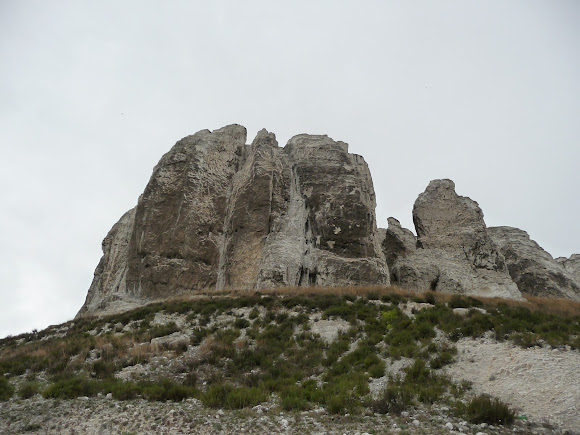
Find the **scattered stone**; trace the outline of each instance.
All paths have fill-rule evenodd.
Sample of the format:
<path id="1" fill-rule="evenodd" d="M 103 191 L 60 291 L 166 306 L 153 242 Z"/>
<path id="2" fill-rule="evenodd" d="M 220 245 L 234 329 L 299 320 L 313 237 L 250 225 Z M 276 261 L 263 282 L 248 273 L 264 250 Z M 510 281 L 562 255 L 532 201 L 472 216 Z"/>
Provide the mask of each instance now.
<path id="1" fill-rule="evenodd" d="M 319 334 L 323 341 L 329 344 L 335 341 L 341 332 L 346 332 L 350 327 L 350 323 L 342 319 L 326 320 L 317 320 L 313 321 L 312 318 L 310 323 L 311 327 L 310 331 L 315 334 Z"/>

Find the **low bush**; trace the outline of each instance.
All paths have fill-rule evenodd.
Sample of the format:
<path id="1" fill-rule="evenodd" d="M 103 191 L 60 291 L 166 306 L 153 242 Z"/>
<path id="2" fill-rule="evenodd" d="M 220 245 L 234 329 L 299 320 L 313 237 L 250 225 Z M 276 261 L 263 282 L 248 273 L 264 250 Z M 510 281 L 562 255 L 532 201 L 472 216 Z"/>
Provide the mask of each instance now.
<path id="1" fill-rule="evenodd" d="M 78 397 L 85 396 L 89 397 L 94 396 L 100 391 L 100 385 L 98 381 L 82 378 L 78 376 L 74 376 L 57 380 L 45 389 L 42 393 L 43 397 L 48 398 L 73 399 Z"/>
<path id="2" fill-rule="evenodd" d="M 120 381 L 114 382 L 105 386 L 105 390 L 111 390 L 107 392 L 111 392 L 114 399 L 121 400 L 131 400 L 137 398 L 142 392 L 140 386 L 133 382 L 129 381 L 125 382 Z"/>
<path id="3" fill-rule="evenodd" d="M 399 383 L 394 383 L 387 386 L 379 398 L 371 402 L 371 408 L 374 412 L 382 414 L 390 413 L 398 415 L 413 404 L 413 393 L 410 388 Z"/>
<path id="4" fill-rule="evenodd" d="M 163 337 L 179 331 L 181 331 L 174 322 L 170 322 L 163 325 L 156 325 L 153 327 L 148 329 L 148 334 L 151 340 L 153 338 Z"/>
<path id="5" fill-rule="evenodd" d="M 0 401 L 5 401 L 10 399 L 14 393 L 14 387 L 10 384 L 9 380 L 2 376 L 0 376 Z"/>
<path id="6" fill-rule="evenodd" d="M 257 307 L 255 307 L 250 311 L 249 315 L 249 319 L 253 320 L 259 317 L 260 313 L 260 312 Z"/>
<path id="7" fill-rule="evenodd" d="M 34 381 L 27 381 L 23 383 L 19 386 L 18 392 L 19 396 L 23 399 L 27 399 L 32 397 L 36 395 L 39 391 L 40 390 L 40 386 L 38 382 Z"/>
<path id="8" fill-rule="evenodd" d="M 239 318 L 235 320 L 233 326 L 238 329 L 244 329 L 250 326 L 250 322 L 247 320 L 243 318 Z"/>
<path id="9" fill-rule="evenodd" d="M 209 329 L 201 327 L 195 327 L 192 332 L 190 341 L 191 345 L 196 346 L 200 344 L 206 336 L 208 336 L 211 332 Z"/>
<path id="10" fill-rule="evenodd" d="M 441 368 L 453 362 L 453 356 L 451 353 L 447 351 L 442 351 L 444 352 L 439 353 L 431 360 L 430 365 L 431 368 L 436 370 Z"/>
<path id="11" fill-rule="evenodd" d="M 257 387 L 236 387 L 230 384 L 224 383 L 216 383 L 208 388 L 208 389 L 201 397 L 202 402 L 207 406 L 213 408 L 238 409 L 254 406 L 266 400 L 268 396 L 263 388 Z"/>
<path id="12" fill-rule="evenodd" d="M 496 398 L 494 398 L 484 394 L 476 396 L 469 401 L 466 407 L 465 414 L 466 419 L 470 422 L 476 424 L 486 423 L 496 425 L 508 425 L 514 422 L 515 415 L 514 411 L 510 409 L 508 405 Z"/>
<path id="13" fill-rule="evenodd" d="M 95 377 L 103 379 L 110 377 L 114 374 L 117 369 L 115 363 L 104 361 L 100 359 L 93 363 L 92 368 L 92 373 L 94 373 Z"/>
<path id="14" fill-rule="evenodd" d="M 181 401 L 189 397 L 195 396 L 197 392 L 194 388 L 181 385 L 170 379 L 163 379 L 156 382 L 143 382 L 138 384 L 143 397 L 151 401 Z"/>

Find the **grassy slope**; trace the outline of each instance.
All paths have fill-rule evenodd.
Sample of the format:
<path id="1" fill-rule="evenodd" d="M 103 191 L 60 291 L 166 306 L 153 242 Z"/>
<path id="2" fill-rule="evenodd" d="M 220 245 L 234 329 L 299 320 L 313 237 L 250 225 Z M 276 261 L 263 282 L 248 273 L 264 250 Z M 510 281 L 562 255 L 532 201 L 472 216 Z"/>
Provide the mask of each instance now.
<path id="1" fill-rule="evenodd" d="M 445 402 L 472 422 L 509 423 L 514 414 L 500 401 L 466 395 L 469 385 L 455 385 L 438 370 L 451 362 L 456 351 L 453 342 L 462 337 L 478 337 L 489 332 L 498 340 L 511 340 L 522 346 L 546 345 L 580 347 L 580 304 L 556 299 L 528 298 L 527 302 L 467 298 L 437 293 L 414 294 L 393 288 L 353 288 L 290 288 L 250 294 L 244 293 L 207 294 L 202 297 L 154 303 L 132 311 L 102 318 L 82 319 L 35 333 L 0 340 L 0 401 L 17 396 L 27 398 L 39 393 L 48 398 L 71 398 L 111 393 L 115 399 L 181 400 L 188 397 L 196 397 L 209 407 L 234 409 L 250 407 L 265 401 L 274 401 L 283 410 L 302 410 L 323 406 L 331 413 L 358 413 L 369 408 L 375 412 L 399 413 L 413 405 Z M 345 320 L 350 327 L 328 344 L 310 330 L 313 318 Z M 385 361 L 409 358 L 406 369 L 399 374 L 386 373 Z M 369 392 L 369 380 L 389 376 L 386 388 L 375 398 Z M 146 367 L 137 378 L 125 381 L 119 379 L 119 373 L 138 366 Z M 432 304 L 408 316 L 400 308 L 407 302 Z M 467 315 L 457 315 L 452 308 L 469 308 Z M 163 323 L 154 322 L 160 312 L 169 320 Z"/>

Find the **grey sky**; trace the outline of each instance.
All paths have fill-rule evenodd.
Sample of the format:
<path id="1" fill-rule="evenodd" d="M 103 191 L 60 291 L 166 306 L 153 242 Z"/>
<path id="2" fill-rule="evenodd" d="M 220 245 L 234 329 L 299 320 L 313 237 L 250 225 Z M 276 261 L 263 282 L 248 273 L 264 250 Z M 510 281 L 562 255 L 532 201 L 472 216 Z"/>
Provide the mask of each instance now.
<path id="1" fill-rule="evenodd" d="M 412 230 L 411 205 L 432 178 L 452 178 L 459 193 L 480 202 L 488 226 L 505 225 L 520 227 L 555 257 L 580 252 L 580 171 L 580 1 L 443 1 L 439 2 L 335 1 L 198 1 L 0 1 L 0 154 L 3 164 L 0 181 L 0 337 L 70 320 L 82 304 L 101 254 L 100 243 L 110 228 L 126 210 L 134 206 L 159 158 L 180 138 L 205 128 L 214 129 L 236 122 L 247 127 L 249 143 L 260 128 L 275 132 L 281 146 L 296 133 L 324 134 L 349 143 L 351 152 L 363 155 L 371 167 L 377 198 L 378 225 L 386 227 L 387 216 L 394 216 Z"/>

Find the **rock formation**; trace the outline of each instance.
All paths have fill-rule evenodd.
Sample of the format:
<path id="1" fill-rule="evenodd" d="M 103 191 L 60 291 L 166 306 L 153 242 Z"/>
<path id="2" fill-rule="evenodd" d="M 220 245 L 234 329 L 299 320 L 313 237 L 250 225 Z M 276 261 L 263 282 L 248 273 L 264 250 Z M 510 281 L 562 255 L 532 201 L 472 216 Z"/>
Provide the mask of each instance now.
<path id="1" fill-rule="evenodd" d="M 525 231 L 511 227 L 503 226 L 489 228 L 489 234 L 497 245 L 504 256 L 510 275 L 521 291 L 532 295 L 562 297 L 580 300 L 580 283 L 574 275 L 575 266 L 579 266 L 580 261 L 575 261 L 573 257 L 569 260 L 559 261 L 554 260 L 551 255 L 540 247 Z"/>
<path id="2" fill-rule="evenodd" d="M 121 218 L 112 228 L 102 242 L 103 255 L 95 271 L 93 281 L 90 287 L 84 304 L 78 314 L 98 312 L 104 314 L 135 308 L 143 302 L 127 293 L 126 280 L 128 265 L 128 248 L 133 232 L 135 213 L 135 207 L 124 214 Z"/>
<path id="3" fill-rule="evenodd" d="M 413 207 L 413 219 L 417 234 L 415 246 L 409 230 L 402 229 L 395 219 L 389 220 L 389 225 L 382 245 L 390 267 L 392 283 L 403 287 L 421 291 L 427 289 L 443 291 L 452 293 L 515 298 L 521 298 L 520 292 L 508 273 L 503 256 L 489 236 L 483 218 L 483 214 L 477 203 L 466 197 L 457 196 L 453 181 L 444 179 L 431 181 L 424 193 L 420 194 Z"/>
<path id="4" fill-rule="evenodd" d="M 273 133 L 261 130 L 251 145 L 246 145 L 246 128 L 232 125 L 212 132 L 204 130 L 180 140 L 159 162 L 136 207 L 121 218 L 103 242 L 103 257 L 97 269 L 85 303 L 78 315 L 109 312 L 123 309 L 129 305 L 206 289 L 254 289 L 279 286 L 389 284 L 388 271 L 380 244 L 375 215 L 375 194 L 368 166 L 362 157 L 348 152 L 348 145 L 325 136 L 299 135 L 292 138 L 284 148 L 279 148 Z"/>
<path id="5" fill-rule="evenodd" d="M 382 247 L 389 269 L 393 267 L 396 260 L 409 254 L 415 251 L 416 245 L 416 239 L 413 233 L 409 230 L 401 226 L 399 221 L 392 217 L 388 217 L 388 226 L 387 230 L 379 229 L 379 234 L 381 235 Z"/>
<path id="6" fill-rule="evenodd" d="M 569 258 L 563 257 L 559 257 L 554 260 L 561 264 L 562 264 L 566 271 L 574 278 L 577 283 L 580 283 L 580 254 L 572 254 Z"/>
<path id="7" fill-rule="evenodd" d="M 103 253 L 85 302 L 78 315 L 103 314 L 129 309 L 149 301 L 210 289 L 256 289 L 286 286 L 396 285 L 421 292 L 428 289 L 453 293 L 521 299 L 520 290 L 531 294 L 561 296 L 580 300 L 580 255 L 554 260 L 522 231 L 510 227 L 486 228 L 481 209 L 475 201 L 457 194 L 452 180 L 433 180 L 417 199 L 412 210 L 417 237 L 393 218 L 389 218 L 387 229 L 377 229 L 375 214 L 375 195 L 369 168 L 362 157 L 348 152 L 348 145 L 323 136 L 301 134 L 292 138 L 284 148 L 279 148 L 274 134 L 262 129 L 250 145 L 246 145 L 246 129 L 238 124 L 212 131 L 204 130 L 180 140 L 161 158 L 135 208 L 127 212 L 111 230 L 103 242 Z"/>

